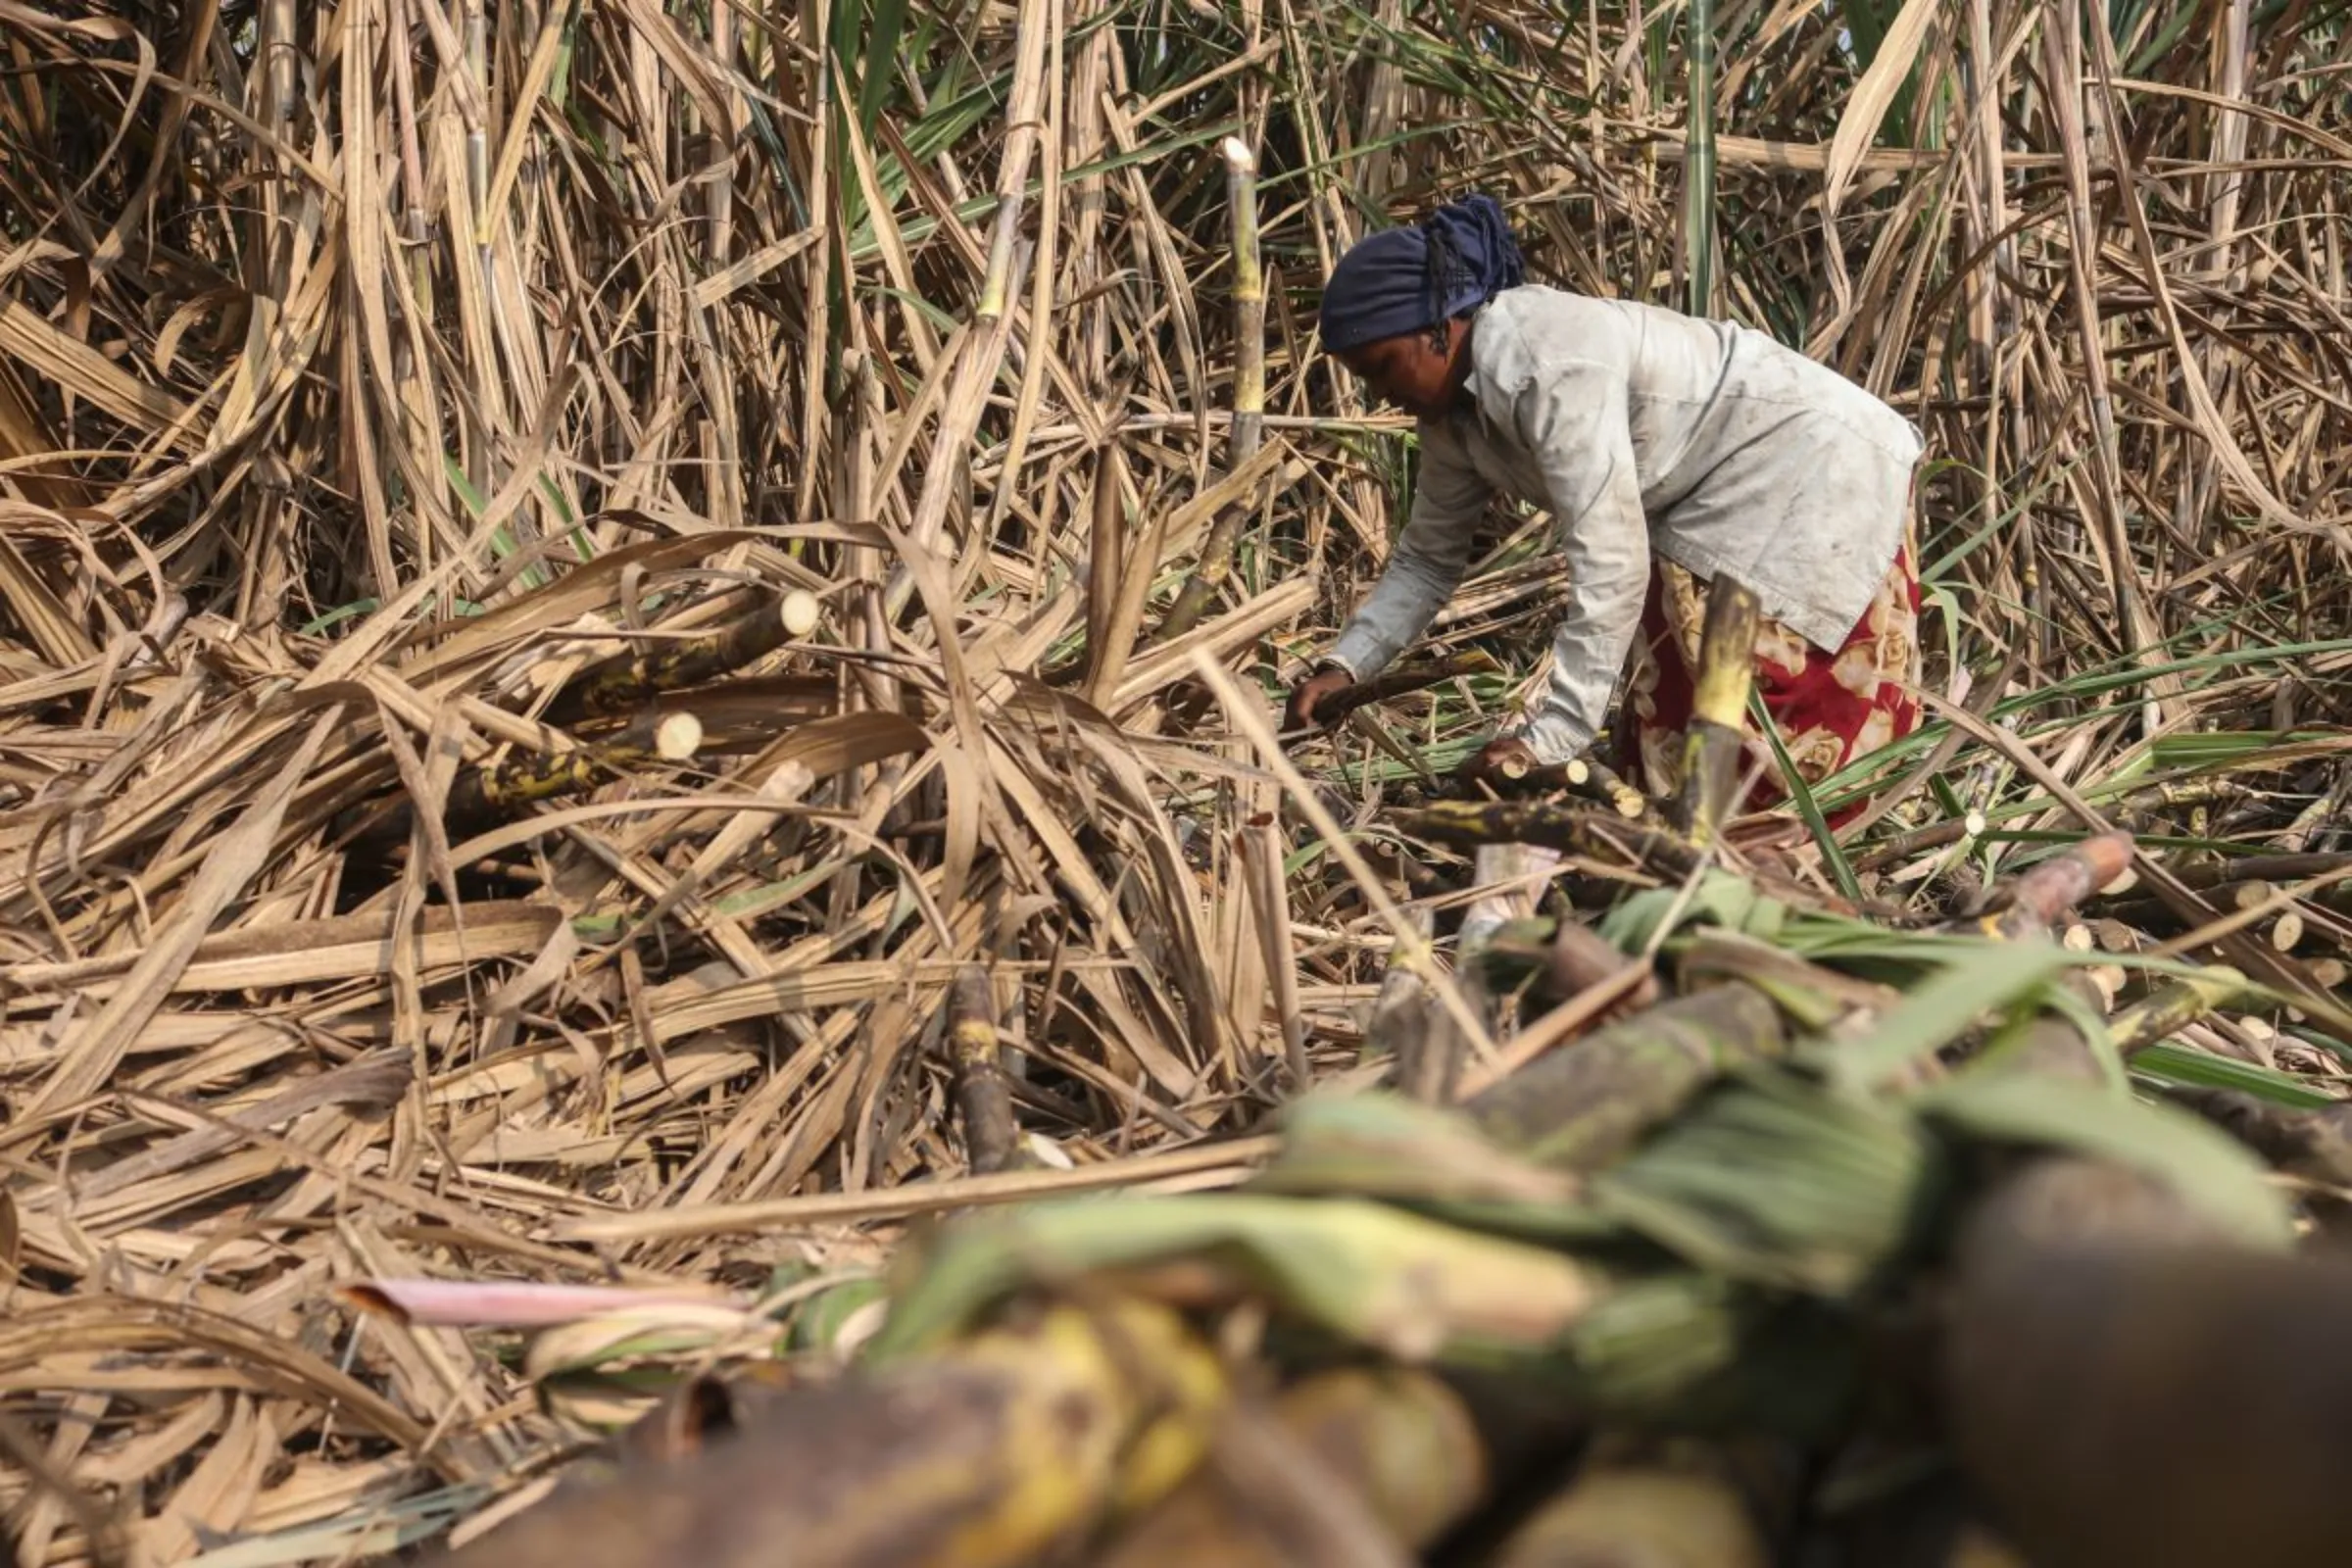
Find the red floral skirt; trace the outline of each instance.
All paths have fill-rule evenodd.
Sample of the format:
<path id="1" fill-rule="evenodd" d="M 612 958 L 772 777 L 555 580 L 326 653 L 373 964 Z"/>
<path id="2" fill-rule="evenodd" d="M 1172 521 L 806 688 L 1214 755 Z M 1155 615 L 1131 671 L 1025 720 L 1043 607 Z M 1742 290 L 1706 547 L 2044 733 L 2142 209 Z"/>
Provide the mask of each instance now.
<path id="1" fill-rule="evenodd" d="M 1918 618 L 1921 595 L 1908 544 L 1898 552 L 1873 603 L 1836 653 L 1824 652 L 1774 620 L 1763 621 L 1754 647 L 1757 689 L 1797 771 L 1811 786 L 1857 759 L 1913 732 L 1920 722 Z M 1627 777 L 1654 794 L 1670 794 L 1677 786 L 1682 737 L 1690 719 L 1698 640 L 1706 591 L 1680 568 L 1661 562 L 1654 565 L 1619 718 L 1618 758 Z M 1780 768 L 1761 735 L 1747 735 L 1748 771 L 1757 776 L 1745 803 L 1749 809 L 1767 809 L 1787 799 Z M 1831 816 L 1835 826 L 1861 809 L 1858 804 Z"/>

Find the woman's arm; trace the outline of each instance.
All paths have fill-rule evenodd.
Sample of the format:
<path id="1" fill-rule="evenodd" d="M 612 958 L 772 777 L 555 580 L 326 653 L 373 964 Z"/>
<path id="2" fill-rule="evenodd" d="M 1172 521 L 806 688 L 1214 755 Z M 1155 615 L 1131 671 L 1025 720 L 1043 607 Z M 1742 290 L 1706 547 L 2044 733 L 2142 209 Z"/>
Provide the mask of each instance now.
<path id="1" fill-rule="evenodd" d="M 1569 760 L 1591 746 L 1637 632 L 1650 573 L 1648 530 L 1633 453 L 1626 368 L 1597 359 L 1535 363 L 1498 387 L 1517 436 L 1539 462 L 1570 576 L 1565 615 L 1555 634 L 1548 689 L 1524 733 L 1531 750 L 1545 763 Z"/>
<path id="2" fill-rule="evenodd" d="M 1424 432 L 1410 519 L 1398 535 L 1390 561 L 1377 584 L 1326 657 L 1359 682 L 1377 674 L 1419 636 L 1460 584 L 1469 564 L 1475 530 L 1491 499 L 1492 489 L 1448 438 Z"/>

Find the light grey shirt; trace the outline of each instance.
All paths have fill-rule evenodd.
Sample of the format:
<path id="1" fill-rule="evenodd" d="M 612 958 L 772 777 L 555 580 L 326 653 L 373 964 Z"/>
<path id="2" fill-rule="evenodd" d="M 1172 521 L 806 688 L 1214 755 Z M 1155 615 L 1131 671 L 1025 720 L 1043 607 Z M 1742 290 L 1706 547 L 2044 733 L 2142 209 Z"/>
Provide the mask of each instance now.
<path id="1" fill-rule="evenodd" d="M 1495 493 L 1549 511 L 1570 581 L 1564 618 L 1555 635 L 1548 688 L 1522 733 L 1543 760 L 1568 760 L 1592 744 L 1638 628 L 1654 550 L 1705 581 L 1724 571 L 1757 592 L 1763 612 L 1825 651 L 1836 651 L 1868 609 L 1900 544 L 1921 438 L 1907 419 L 1851 381 L 1758 331 L 1639 304 L 1589 298 L 1531 284 L 1501 293 L 1473 321 L 1468 406 L 1420 424 L 1420 470 L 1411 512 L 1384 574 L 1327 657 L 1360 680 L 1375 674 L 1423 632 L 1468 570 L 1475 529 Z"/>

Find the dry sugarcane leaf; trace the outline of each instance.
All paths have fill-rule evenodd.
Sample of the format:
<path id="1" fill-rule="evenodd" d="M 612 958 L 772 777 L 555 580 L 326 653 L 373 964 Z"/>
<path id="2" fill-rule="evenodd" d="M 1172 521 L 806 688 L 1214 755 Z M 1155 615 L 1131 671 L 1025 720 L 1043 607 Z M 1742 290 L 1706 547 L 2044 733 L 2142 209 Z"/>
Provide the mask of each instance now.
<path id="1" fill-rule="evenodd" d="M 59 1046 L 61 1064 L 45 1081 L 22 1113 L 29 1118 L 87 1098 L 109 1079 L 136 1034 L 183 973 L 213 920 L 260 869 L 273 848 L 278 826 L 295 791 L 330 732 L 336 716 L 331 713 L 317 719 L 270 787 L 227 834 L 208 858 L 172 929 L 145 951 L 85 1029 L 71 1032 Z"/>
<path id="2" fill-rule="evenodd" d="M 169 988 L 171 992 L 239 991 L 309 985 L 384 973 L 396 936 L 388 914 L 349 916 L 232 930 L 204 937 Z M 425 969 L 525 956 L 543 945 L 563 919 L 559 909 L 518 902 L 427 907 L 408 938 L 418 946 L 418 966 Z M 24 964 L 0 971 L 0 981 L 33 994 L 74 989 L 96 997 L 109 995 L 107 980 L 132 968 L 134 956 L 120 955 L 72 963 Z"/>

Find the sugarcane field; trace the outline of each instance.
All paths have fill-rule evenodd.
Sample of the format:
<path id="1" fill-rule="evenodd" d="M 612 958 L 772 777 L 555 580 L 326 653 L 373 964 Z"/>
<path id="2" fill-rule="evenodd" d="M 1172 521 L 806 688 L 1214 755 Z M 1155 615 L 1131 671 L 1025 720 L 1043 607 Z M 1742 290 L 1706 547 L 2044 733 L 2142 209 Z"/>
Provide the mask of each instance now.
<path id="1" fill-rule="evenodd" d="M 2344 0 L 1680 0 L 1676 3 L 907 0 L 0 0 L 0 1538 L 18 1568 L 2322 1568 L 2352 1563 L 2352 14 Z"/>

